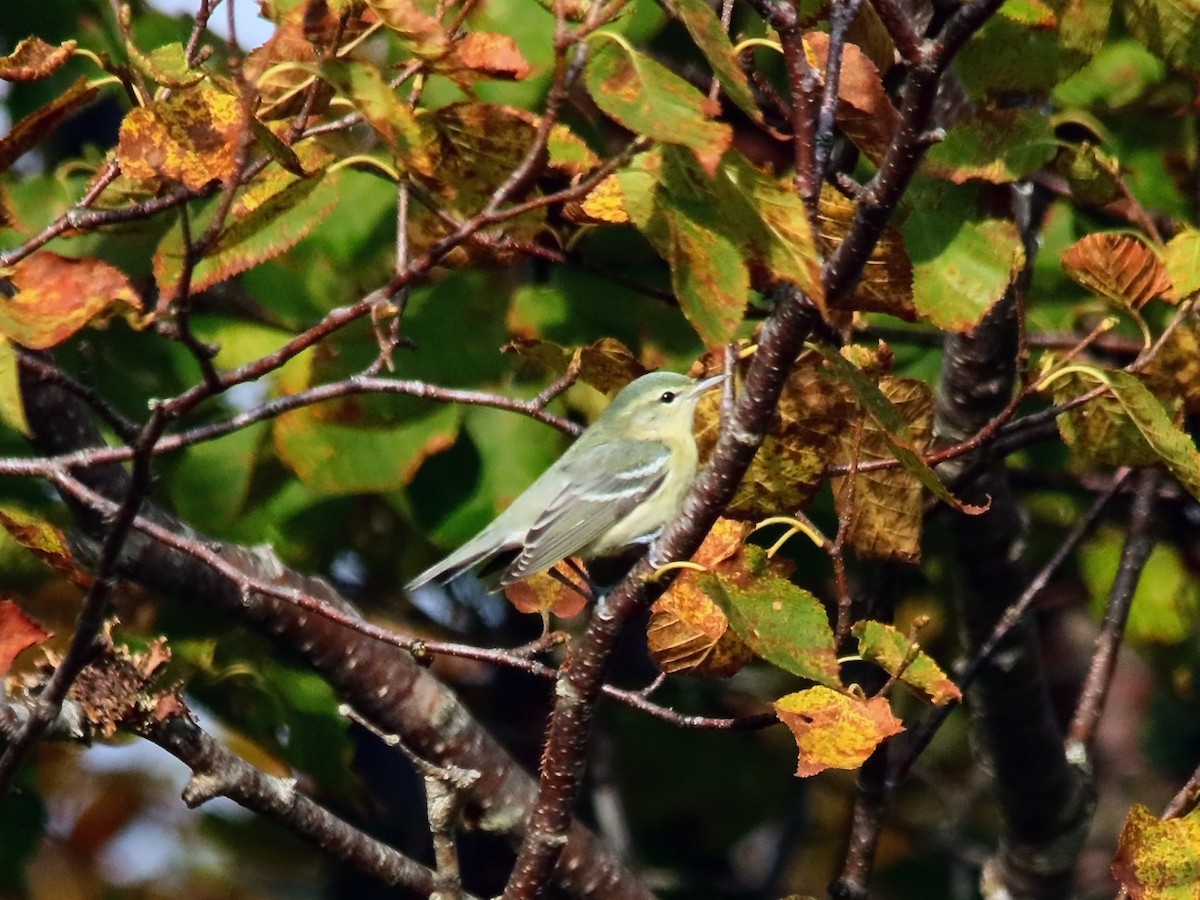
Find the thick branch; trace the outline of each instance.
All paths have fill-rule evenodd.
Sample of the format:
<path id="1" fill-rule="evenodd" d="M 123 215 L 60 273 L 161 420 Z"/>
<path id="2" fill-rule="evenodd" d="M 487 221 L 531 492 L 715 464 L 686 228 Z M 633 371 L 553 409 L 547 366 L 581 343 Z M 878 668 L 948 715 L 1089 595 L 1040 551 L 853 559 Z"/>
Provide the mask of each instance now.
<path id="1" fill-rule="evenodd" d="M 472 796 L 468 814 L 478 825 L 518 841 L 536 791 L 528 774 L 474 721 L 455 695 L 407 653 L 362 637 L 347 628 L 282 599 L 243 592 L 237 582 L 179 550 L 137 534 L 130 537 L 118 564 L 122 576 L 187 603 L 224 611 L 302 655 L 350 706 L 384 732 L 400 735 L 411 749 L 438 764 L 479 770 L 483 774 Z M 35 444 L 42 453 L 58 454 L 99 444 L 102 439 L 79 402 L 60 388 L 27 371 L 23 373 L 24 400 Z M 645 889 L 578 824 L 572 824 L 558 886 L 576 897 L 645 898 Z M 206 545 L 262 580 L 294 584 L 299 591 L 345 608 L 346 604 L 323 581 L 302 578 L 280 566 L 276 558 L 210 540 Z M 90 469 L 82 476 L 90 488 L 109 498 L 125 496 L 129 476 L 116 464 Z M 106 525 L 97 511 L 67 499 L 76 521 L 80 553 L 92 552 Z M 187 528 L 148 508 L 144 514 L 184 534 Z"/>

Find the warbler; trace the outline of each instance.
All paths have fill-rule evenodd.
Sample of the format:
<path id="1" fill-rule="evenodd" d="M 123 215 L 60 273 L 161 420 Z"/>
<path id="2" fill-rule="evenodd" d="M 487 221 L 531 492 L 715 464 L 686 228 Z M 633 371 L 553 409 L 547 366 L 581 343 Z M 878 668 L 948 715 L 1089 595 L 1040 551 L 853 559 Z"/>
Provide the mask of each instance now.
<path id="1" fill-rule="evenodd" d="M 676 373 L 655 372 L 640 377 L 621 390 L 605 411 L 564 454 L 490 524 L 450 556 L 419 575 L 407 586 L 410 591 L 433 581 L 448 581 L 478 565 L 481 577 L 492 593 L 550 567 L 570 556 L 592 559 L 621 555 L 652 541 L 665 524 L 676 515 L 697 473 L 698 458 L 693 429 L 694 412 L 701 396 L 724 378 L 717 376 L 698 381 Z"/>

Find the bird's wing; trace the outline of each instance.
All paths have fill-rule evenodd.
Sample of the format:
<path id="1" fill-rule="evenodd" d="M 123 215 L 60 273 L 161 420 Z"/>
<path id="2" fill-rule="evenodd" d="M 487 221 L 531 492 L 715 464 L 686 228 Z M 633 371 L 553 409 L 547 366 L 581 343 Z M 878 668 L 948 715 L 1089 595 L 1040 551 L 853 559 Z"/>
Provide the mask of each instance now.
<path id="1" fill-rule="evenodd" d="M 502 576 L 500 584 L 505 586 L 542 570 L 583 549 L 600 537 L 650 496 L 662 483 L 669 471 L 670 451 L 660 443 L 644 441 L 619 441 L 590 447 L 570 460 L 563 489 L 539 516 L 525 537 L 523 551 Z"/>

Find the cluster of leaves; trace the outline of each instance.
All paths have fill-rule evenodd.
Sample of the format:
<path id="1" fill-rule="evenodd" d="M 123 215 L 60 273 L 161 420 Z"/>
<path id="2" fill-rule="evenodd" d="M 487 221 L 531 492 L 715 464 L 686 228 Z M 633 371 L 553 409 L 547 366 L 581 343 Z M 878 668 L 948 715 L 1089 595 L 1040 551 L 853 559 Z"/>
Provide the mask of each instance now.
<path id="1" fill-rule="evenodd" d="M 813 346 L 796 359 L 776 407 L 771 432 L 694 562 L 652 608 L 649 651 L 663 673 L 730 676 L 759 659 L 782 672 L 772 709 L 796 736 L 799 776 L 860 765 L 903 726 L 888 699 L 897 683 L 938 707 L 962 696 L 916 639 L 918 629 L 851 615 L 843 566 L 921 563 L 928 497 L 964 515 L 984 514 L 945 485 L 934 466 L 977 449 L 1033 407 L 1053 406 L 1073 474 L 1161 464 L 1188 494 L 1200 499 L 1200 456 L 1186 426 L 1200 411 L 1200 330 L 1190 313 L 1200 293 L 1200 235 L 1187 199 L 1196 192 L 1195 124 L 1185 118 L 1200 71 L 1200 25 L 1159 0 L 1032 0 L 1004 3 L 964 48 L 939 103 L 940 133 L 919 139 L 932 144 L 850 288 L 828 289 L 829 263 L 864 216 L 871 188 L 911 120 L 893 85 L 916 62 L 902 40 L 927 24 L 914 3 L 906 33 L 867 3 L 835 40 L 827 4 L 797 4 L 799 47 L 815 92 L 837 77 L 824 159 L 836 176 L 807 185 L 796 168 L 782 36 L 759 5 L 737 11 L 731 30 L 703 0 L 608 5 L 499 0 L 477 7 L 397 0 L 264 3 L 273 36 L 243 58 L 192 24 L 135 9 L 58 44 L 28 36 L 0 61 L 19 116 L 0 144 L 0 277 L 0 410 L 7 452 L 27 453 L 19 360 L 45 349 L 100 396 L 111 434 L 129 440 L 149 398 L 174 397 L 172 447 L 154 498 L 197 529 L 244 544 L 271 542 L 286 562 L 327 571 L 350 556 L 370 572 L 351 587 L 389 585 L 480 527 L 555 457 L 563 442 L 535 418 L 571 427 L 537 402 L 503 404 L 466 388 L 529 396 L 548 375 L 575 382 L 559 408 L 586 419 L 611 391 L 656 365 L 719 372 L 729 352 L 740 384 L 774 285 L 801 290 L 844 347 Z M 986 433 L 953 446 L 934 447 L 934 354 L 905 347 L 913 334 L 969 335 L 1022 280 L 1027 284 L 1021 385 Z M 790 564 L 748 538 L 763 523 L 810 535 L 836 563 L 832 604 L 798 585 Z M 41 175 L 27 161 L 82 110 L 120 105 L 115 146 L 47 162 Z M 62 510 L 22 486 L 2 524 L 19 545 L 37 549 Z M 517 609 L 568 616 L 581 610 L 580 594 L 545 577 L 509 593 Z M 1166 840 L 1137 811 L 1122 843 L 1117 872 L 1128 886 L 1148 882 L 1145 849 Z M 189 620 L 177 635 L 199 686 L 225 676 L 208 624 Z M 1036 259 L 1029 233 L 999 202 L 1019 182 L 1049 202 Z M 1157 614 L 1150 597 L 1144 636 L 1176 644 L 1195 630 L 1196 603 Z M 702 456 L 713 454 L 721 424 L 715 395 L 696 413 Z M 870 660 L 885 683 L 869 695 L 846 679 L 845 658 Z M 317 763 L 269 737 L 270 723 L 241 723 L 297 767 Z M 1083 556 L 1104 557 L 1120 537 L 1100 532 Z M 868 327 L 891 328 L 891 344 L 856 338 Z M 808 516 L 836 521 L 837 539 L 823 538 Z M 85 584 L 61 547 L 47 555 Z M 1172 574 L 1196 591 L 1175 547 Z M 1053 336 L 1038 358 L 1033 330 Z M 59 475 L 51 465 L 6 474 Z M 1097 597 L 1112 578 L 1094 576 Z"/>

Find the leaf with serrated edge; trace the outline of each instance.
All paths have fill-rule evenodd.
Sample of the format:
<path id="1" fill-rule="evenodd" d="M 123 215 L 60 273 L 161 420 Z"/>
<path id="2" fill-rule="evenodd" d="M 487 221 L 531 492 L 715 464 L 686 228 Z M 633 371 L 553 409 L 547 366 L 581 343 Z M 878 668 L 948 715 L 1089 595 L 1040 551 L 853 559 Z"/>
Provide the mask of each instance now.
<path id="1" fill-rule="evenodd" d="M 845 536 L 859 558 L 917 564 L 920 559 L 920 540 L 923 517 L 922 484 L 911 472 L 901 469 L 856 472 L 850 489 L 850 475 L 832 480 L 834 499 L 839 518 L 849 521 Z M 932 437 L 933 408 L 932 393 L 928 385 L 919 380 L 886 376 L 879 380 L 880 391 L 906 422 L 913 449 L 921 453 L 927 449 Z M 866 420 L 840 431 L 838 462 L 890 459 L 893 455 L 889 435 L 873 417 L 867 415 Z"/>
<path id="2" fill-rule="evenodd" d="M 787 671 L 821 684 L 840 686 L 839 669 L 834 639 L 824 607 L 813 595 L 767 570 L 765 550 L 748 545 L 745 549 L 748 570 L 759 577 L 751 579 L 738 578 L 739 583 L 719 574 L 703 575 L 698 578 L 699 587 L 722 609 L 736 633 L 762 658 Z"/>
<path id="3" fill-rule="evenodd" d="M 236 206 L 228 224 L 208 253 L 196 263 L 191 274 L 190 290 L 198 291 L 245 271 L 262 262 L 275 258 L 293 247 L 314 230 L 336 205 L 338 176 L 320 172 L 309 178 L 293 179 L 284 187 L 252 206 Z M 177 226 L 164 237 L 156 251 L 153 265 L 161 299 L 174 299 L 183 269 L 182 234 Z"/>
<path id="4" fill-rule="evenodd" d="M 838 86 L 837 123 L 851 141 L 873 162 L 878 164 L 891 143 L 893 135 L 900 122 L 900 116 L 884 89 L 880 74 L 875 65 L 860 48 L 851 43 L 846 43 L 843 48 L 840 76 Z M 827 64 L 829 36 L 821 32 L 810 32 L 803 37 L 806 48 L 815 58 L 822 83 Z"/>
<path id="5" fill-rule="evenodd" d="M 798 751 L 797 777 L 808 777 L 829 768 L 856 769 L 864 763 L 882 741 L 903 731 L 903 725 L 893 715 L 886 699 L 882 697 L 857 698 L 820 685 L 779 698 L 775 704 L 776 715 L 793 733 Z"/>
<path id="6" fill-rule="evenodd" d="M 713 120 L 708 113 L 709 104 L 705 96 L 669 69 L 628 45 L 623 38 L 608 32 L 598 32 L 591 40 L 592 48 L 584 73 L 589 93 L 603 112 L 631 131 L 663 142 L 687 147 L 711 178 L 721 158 L 732 142 L 732 130 L 729 125 Z"/>
<path id="7" fill-rule="evenodd" d="M 836 307 L 843 310 L 884 312 L 907 321 L 914 321 L 918 315 L 913 303 L 913 269 L 901 233 L 896 229 L 886 226 L 864 265 L 863 273 L 850 294 L 838 300 Z M 836 249 L 848 233 L 856 208 L 853 202 L 828 185 L 822 185 L 816 221 L 822 244 L 827 250 Z"/>
<path id="8" fill-rule="evenodd" d="M 722 677 L 732 676 L 752 659 L 753 653 L 729 626 L 728 618 L 698 584 L 699 574 L 693 570 L 684 570 L 652 607 L 651 619 L 647 627 L 647 645 L 651 656 L 663 672 Z M 697 564 L 733 579 L 753 577 L 744 572 L 742 548 L 751 526 L 722 517 L 717 521 L 691 560 Z"/>
<path id="9" fill-rule="evenodd" d="M 1093 370 L 1095 375 L 1110 388 L 1150 446 L 1167 467 L 1193 497 L 1200 499 L 1200 454 L 1189 435 L 1172 422 L 1162 405 L 1136 377 L 1126 372 Z"/>
<path id="10" fill-rule="evenodd" d="M 80 77 L 71 86 L 56 95 L 52 101 L 28 114 L 9 128 L 8 132 L 0 138 L 0 172 L 6 171 L 14 162 L 39 141 L 54 131 L 68 115 L 90 102 L 97 94 L 99 89 L 88 84 L 86 78 Z"/>
<path id="11" fill-rule="evenodd" d="M 1136 310 L 1155 297 L 1171 297 L 1172 284 L 1167 272 L 1152 249 L 1140 239 L 1130 235 L 1117 233 L 1094 233 L 1084 237 L 1063 251 L 1060 262 L 1070 278 L 1095 293 L 1128 308 Z"/>
<path id="12" fill-rule="evenodd" d="M 907 423 L 894 406 L 873 382 L 859 369 L 831 348 L 818 346 L 838 381 L 849 388 L 870 416 L 881 426 L 888 444 L 904 469 L 912 474 L 939 499 L 958 510 L 970 514 L 982 514 L 987 508 L 961 503 L 945 486 L 933 471 L 914 450 L 912 438 Z"/>
<path id="13" fill-rule="evenodd" d="M 852 630 L 859 643 L 859 652 L 862 657 L 876 663 L 890 675 L 895 676 L 900 672 L 900 680 L 939 706 L 961 700 L 961 692 L 931 657 L 919 648 L 905 666 L 912 646 L 906 636 L 900 633 L 894 626 L 866 619 L 855 624 Z"/>

